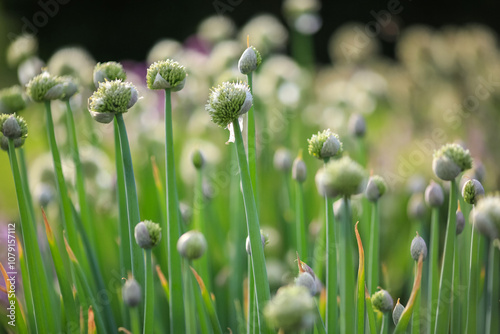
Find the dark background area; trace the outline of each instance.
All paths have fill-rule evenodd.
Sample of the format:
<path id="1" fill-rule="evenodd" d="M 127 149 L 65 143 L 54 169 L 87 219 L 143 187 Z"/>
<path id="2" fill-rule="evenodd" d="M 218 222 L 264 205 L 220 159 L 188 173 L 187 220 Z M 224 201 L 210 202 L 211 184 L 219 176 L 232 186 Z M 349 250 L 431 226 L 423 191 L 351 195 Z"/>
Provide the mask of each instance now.
<path id="1" fill-rule="evenodd" d="M 57 13 L 48 19 L 47 24 L 36 31 L 40 42 L 40 54 L 43 59 L 48 59 L 53 52 L 60 47 L 68 45 L 81 45 L 86 47 L 98 61 L 131 59 L 142 60 L 152 45 L 160 38 L 169 37 L 181 41 L 196 32 L 197 26 L 202 19 L 218 13 L 213 0 L 188 1 L 136 1 L 58 0 L 3 0 L 1 9 L 7 22 L 8 37 L 21 33 L 26 20 L 32 22 L 37 12 L 42 11 L 42 3 L 58 3 Z M 450 1 L 399 0 L 403 10 L 397 17 L 393 17 L 401 29 L 413 24 L 426 24 L 436 27 L 451 24 L 481 23 L 491 27 L 496 32 L 500 31 L 500 2 L 496 0 L 465 1 Z M 366 24 L 375 18 L 369 12 L 387 10 L 388 0 L 378 1 L 323 1 L 321 12 L 323 27 L 315 36 L 316 54 L 319 61 L 328 63 L 327 42 L 335 28 L 349 21 L 358 21 Z M 219 3 L 237 4 L 225 13 L 240 27 L 254 15 L 265 12 L 274 14 L 283 20 L 281 12 L 281 1 L 257 0 L 220 0 Z M 383 41 L 383 52 L 390 57 L 394 55 L 394 41 Z"/>

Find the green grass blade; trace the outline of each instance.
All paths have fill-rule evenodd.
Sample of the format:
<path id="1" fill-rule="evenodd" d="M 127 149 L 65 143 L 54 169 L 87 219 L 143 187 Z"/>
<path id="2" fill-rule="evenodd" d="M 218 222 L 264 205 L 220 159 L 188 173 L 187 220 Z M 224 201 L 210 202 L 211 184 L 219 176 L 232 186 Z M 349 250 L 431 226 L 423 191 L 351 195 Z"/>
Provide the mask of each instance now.
<path id="1" fill-rule="evenodd" d="M 31 292 L 31 285 L 28 272 L 26 259 L 24 255 L 23 245 L 21 243 L 18 237 L 16 235 L 16 240 L 18 253 L 18 257 L 20 265 L 21 270 L 21 274 L 24 292 L 25 301 L 29 327 L 33 332 L 36 327 L 36 322 L 33 311 L 33 296 Z"/>
<path id="2" fill-rule="evenodd" d="M 193 268 L 191 268 L 192 272 L 198 283 L 204 303 L 205 307 L 210 319 L 212 326 L 212 328 L 215 334 L 221 334 L 223 333 L 214 307 L 213 302 L 210 295 L 205 286 L 202 279 Z"/>
<path id="3" fill-rule="evenodd" d="M 21 305 L 15 293 L 10 292 L 11 290 L 11 284 L 9 280 L 9 277 L 4 267 L 0 261 L 0 272 L 3 277 L 4 281 L 6 285 L 6 289 L 1 291 L 0 293 L 6 293 L 9 301 L 9 309 L 14 304 L 14 309 L 15 319 L 7 318 L 9 322 L 14 320 L 14 326 L 8 325 L 17 329 L 17 333 L 22 333 L 20 334 L 28 333 L 28 330 L 26 322 L 26 317 Z M 14 286 L 13 290 L 17 289 Z"/>
<path id="4" fill-rule="evenodd" d="M 450 310 L 453 279 L 453 269 L 455 248 L 456 230 L 457 193 L 457 189 L 456 180 L 452 180 L 451 183 L 447 226 L 446 230 L 445 243 L 439 288 L 439 293 L 435 326 L 435 333 L 444 333 L 448 332 L 450 316 Z"/>
<path id="5" fill-rule="evenodd" d="M 371 300 L 370 294 L 366 286 L 365 287 L 365 297 L 366 309 L 368 317 L 368 324 L 369 334 L 376 334 L 377 332 L 375 314 Z"/>
<path id="6" fill-rule="evenodd" d="M 240 127 L 236 119 L 233 123 L 235 137 L 235 143 L 237 148 L 239 168 L 240 168 L 242 189 L 247 221 L 247 227 L 252 253 L 251 257 L 253 266 L 256 294 L 259 323 L 262 332 L 267 332 L 264 322 L 261 315 L 266 302 L 270 299 L 270 294 L 263 247 L 261 237 L 259 220 L 250 177 L 249 169 L 247 161 Z"/>
<path id="7" fill-rule="evenodd" d="M 379 231 L 379 205 L 378 201 L 374 201 L 372 205 L 369 246 L 368 269 L 368 290 L 372 293 L 376 292 L 376 288 L 379 284 L 378 282 L 379 276 L 379 244 L 380 240 Z"/>
<path id="8" fill-rule="evenodd" d="M 326 334 L 327 332 L 323 321 L 321 315 L 318 304 L 316 298 L 315 301 L 316 309 L 315 307 L 316 315 L 316 323 L 315 321 L 316 327 L 316 332 L 319 334 Z"/>
<path id="9" fill-rule="evenodd" d="M 326 288 L 327 292 L 326 311 L 326 329 L 328 333 L 337 333 L 338 319 L 339 318 L 337 308 L 337 255 L 335 231 L 335 225 L 333 209 L 333 200 L 325 195 L 326 215 L 326 219 L 327 241 L 326 239 L 327 249 L 326 256 L 327 260 L 326 273 L 327 279 Z"/>
<path id="10" fill-rule="evenodd" d="M 179 207 L 178 209 L 175 169 L 172 121 L 171 90 L 165 89 L 165 133 L 166 175 L 166 189 L 167 223 L 167 234 L 169 271 L 168 269 L 170 297 L 169 303 L 170 317 L 170 331 L 173 333 L 180 333 L 184 332 L 185 320 L 184 307 L 180 301 L 183 300 L 183 290 L 181 261 L 180 256 L 176 248 L 177 241 L 180 236 L 180 230 Z"/>
<path id="11" fill-rule="evenodd" d="M 492 334 L 499 333 L 500 330 L 499 325 L 499 316 L 500 282 L 500 239 L 491 240 L 488 261 L 487 295 L 486 322 L 486 333 Z"/>
<path id="12" fill-rule="evenodd" d="M 417 267 L 413 288 L 407 305 L 404 310 L 394 331 L 394 334 L 400 334 L 405 333 L 412 316 L 414 306 L 415 302 L 419 295 L 421 283 L 423 262 L 423 255 L 421 254 L 418 262 Z"/>
<path id="13" fill-rule="evenodd" d="M 467 317 L 465 331 L 467 333 L 475 333 L 477 330 L 477 307 L 479 302 L 478 298 L 479 294 L 479 286 L 480 264 L 479 253 L 481 237 L 478 230 L 473 227 L 472 230 L 470 254 L 469 267 L 469 282 L 467 296 Z"/>
<path id="14" fill-rule="evenodd" d="M 340 259 L 341 280 L 339 286 L 341 298 L 341 310 L 340 314 L 341 318 L 341 333 L 355 333 L 355 320 L 354 316 L 355 312 L 355 303 L 354 273 L 352 236 L 351 229 L 351 218 L 348 197 L 343 198 L 344 203 L 343 208 L 344 208 L 343 221 L 341 225 L 341 234 L 339 237 L 339 250 L 341 253 Z"/>

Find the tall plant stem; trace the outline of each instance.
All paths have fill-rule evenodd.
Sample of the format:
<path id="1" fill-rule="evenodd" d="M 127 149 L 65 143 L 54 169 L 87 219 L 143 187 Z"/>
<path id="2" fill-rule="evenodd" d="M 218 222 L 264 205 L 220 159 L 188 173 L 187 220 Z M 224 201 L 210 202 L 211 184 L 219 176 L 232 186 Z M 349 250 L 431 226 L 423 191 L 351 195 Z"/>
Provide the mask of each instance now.
<path id="1" fill-rule="evenodd" d="M 434 332 L 435 315 L 436 315 L 435 309 L 437 301 L 439 284 L 439 271 L 438 267 L 439 251 L 439 208 L 433 206 L 431 216 L 430 244 L 429 257 L 430 261 L 429 265 L 428 288 L 428 294 L 427 315 L 428 323 L 427 330 L 429 334 L 435 333 Z"/>
<path id="2" fill-rule="evenodd" d="M 254 104 L 250 109 L 247 114 L 247 139 L 248 153 L 247 151 L 248 159 L 249 170 L 251 181 L 252 187 L 256 203 L 258 206 L 257 183 L 257 177 L 256 154 L 256 136 L 255 115 Z M 247 74 L 250 91 L 253 97 L 253 79 L 252 72 Z"/>
<path id="3" fill-rule="evenodd" d="M 76 131 L 72 109 L 69 101 L 66 101 L 67 126 L 69 143 L 72 158 L 75 166 L 76 176 L 76 188 L 78 195 L 80 210 L 80 217 L 88 237 L 89 237 L 91 245 L 95 248 L 96 246 L 94 229 L 90 217 L 90 212 L 85 190 L 84 175 L 80 158 Z"/>
<path id="4" fill-rule="evenodd" d="M 177 241 L 180 236 L 180 224 L 178 203 L 177 196 L 174 151 L 172 117 L 171 90 L 165 89 L 165 136 L 166 172 L 166 189 L 167 223 L 168 227 L 167 232 L 169 271 L 168 269 L 170 297 L 169 300 L 170 324 L 170 333 L 183 333 L 185 326 L 185 319 L 184 308 L 181 301 L 183 300 L 183 290 L 181 260 L 180 256 L 176 248 Z"/>
<path id="5" fill-rule="evenodd" d="M 153 277 L 152 258 L 152 254 L 151 249 L 146 249 L 148 250 L 144 250 L 146 262 L 145 276 L 146 276 L 145 296 L 144 319 L 143 332 L 144 334 L 153 333 L 154 323 L 154 282 Z"/>
<path id="6" fill-rule="evenodd" d="M 21 223 L 20 224 L 22 238 L 26 256 L 26 265 L 29 278 L 22 279 L 29 279 L 31 287 L 31 291 L 25 291 L 26 294 L 32 293 L 33 307 L 33 311 L 36 326 L 35 330 L 42 333 L 48 332 L 50 327 L 49 320 L 46 314 L 47 308 L 51 305 L 43 298 L 42 290 L 49 287 L 42 284 L 44 273 L 38 272 L 37 262 L 41 266 L 42 262 L 34 225 L 30 218 L 26 202 L 26 197 L 24 196 L 19 168 L 13 140 L 9 138 L 8 143 L 8 150 L 11 167 L 13 175 L 19 209 Z"/>
<path id="7" fill-rule="evenodd" d="M 457 195 L 457 189 L 456 180 L 452 180 L 450 189 L 448 217 L 443 258 L 439 288 L 439 294 L 436 317 L 435 328 L 434 333 L 447 333 L 450 319 L 450 309 L 452 292 L 453 276 L 454 255 L 455 251 L 456 227 Z"/>
<path id="8" fill-rule="evenodd" d="M 127 204 L 128 230 L 129 238 L 129 242 L 131 253 L 131 264 L 132 274 L 142 288 L 144 288 L 145 284 L 144 259 L 141 248 L 137 244 L 132 241 L 135 227 L 140 221 L 140 216 L 135 179 L 128 137 L 122 114 L 117 114 L 115 117 L 119 133 L 121 153 L 123 160 L 123 170 L 125 183 L 124 187 Z M 142 319 L 144 304 L 143 301 L 139 308 L 139 314 Z"/>
<path id="9" fill-rule="evenodd" d="M 372 202 L 372 211 L 370 231 L 369 247 L 368 280 L 368 289 L 370 293 L 374 293 L 378 285 L 379 273 L 378 260 L 379 262 L 379 245 L 380 241 L 379 230 L 379 205 L 378 201 Z"/>
<path id="10" fill-rule="evenodd" d="M 250 174 L 243 143 L 243 139 L 237 119 L 233 124 L 235 135 L 235 142 L 237 149 L 241 180 L 244 203 L 245 207 L 248 233 L 252 252 L 251 256 L 253 267 L 256 293 L 258 318 L 261 332 L 267 332 L 262 316 L 263 309 L 270 296 L 268 280 L 263 247 L 261 238 L 260 227 L 256 204 L 250 177 Z"/>
<path id="11" fill-rule="evenodd" d="M 490 241 L 490 246 L 488 262 L 487 296 L 486 321 L 486 329 L 485 333 L 492 334 L 499 333 L 499 311 L 500 271 L 500 241 L 497 239 Z"/>
<path id="12" fill-rule="evenodd" d="M 296 244 L 297 250 L 299 254 L 302 258 L 307 259 L 308 257 L 308 248 L 307 237 L 308 233 L 305 221 L 304 208 L 304 193 L 302 183 L 296 181 L 295 186 L 295 190 L 296 195 L 295 204 L 296 228 Z M 333 239 L 334 244 L 336 239 Z"/>
<path id="13" fill-rule="evenodd" d="M 340 267 L 341 273 L 341 281 L 339 285 L 341 302 L 341 311 L 340 320 L 342 333 L 355 333 L 355 318 L 354 320 L 355 308 L 354 303 L 355 299 L 354 278 L 353 250 L 352 239 L 352 228 L 349 205 L 349 199 L 346 195 L 343 199 L 344 205 L 343 221 L 341 225 L 341 234 L 338 239 L 339 249 L 342 255 L 340 257 L 341 263 Z"/>
<path id="14" fill-rule="evenodd" d="M 81 259 L 81 251 L 72 214 L 69 194 L 63 174 L 61 159 L 55 136 L 54 126 L 52 116 L 50 100 L 45 102 L 46 114 L 46 124 L 50 147 L 52 154 L 53 161 L 59 198 L 60 203 L 63 215 L 61 218 L 63 226 L 67 233 L 68 241 L 77 259 Z"/>
<path id="15" fill-rule="evenodd" d="M 327 333 L 337 333 L 337 323 L 339 319 L 337 309 L 337 255 L 335 231 L 335 226 L 333 208 L 333 199 L 325 195 L 326 217 L 326 228 L 327 232 L 326 249 L 326 258 L 327 262 L 326 273 L 327 280 L 326 287 L 327 291 L 326 314 L 326 329 Z"/>
<path id="16" fill-rule="evenodd" d="M 467 333 L 475 333 L 477 330 L 477 306 L 479 302 L 478 298 L 479 292 L 479 278 L 480 266 L 479 251 L 481 243 L 481 237 L 477 229 L 473 227 L 472 230 L 470 254 L 469 269 L 469 282 L 467 296 L 467 315 L 465 331 Z"/>

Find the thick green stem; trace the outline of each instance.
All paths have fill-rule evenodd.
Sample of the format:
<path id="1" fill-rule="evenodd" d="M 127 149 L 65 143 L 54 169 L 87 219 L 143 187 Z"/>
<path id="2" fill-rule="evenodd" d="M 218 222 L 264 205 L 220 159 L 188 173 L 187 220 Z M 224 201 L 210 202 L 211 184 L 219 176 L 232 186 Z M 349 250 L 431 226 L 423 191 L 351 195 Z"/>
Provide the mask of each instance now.
<path id="1" fill-rule="evenodd" d="M 379 258 L 379 244 L 380 240 L 379 231 L 379 205 L 378 201 L 372 203 L 372 211 L 370 231 L 369 251 L 368 276 L 368 288 L 370 293 L 374 293 L 378 285 L 379 273 L 379 268 L 378 264 Z"/>
<path id="2" fill-rule="evenodd" d="M 479 277 L 480 267 L 478 255 L 479 255 L 480 237 L 479 233 L 476 228 L 473 227 L 471 233 L 472 233 L 471 240 L 470 256 L 469 267 L 469 279 L 467 303 L 467 308 L 466 333 L 475 333 L 477 330 L 477 306 L 479 302 L 478 298 L 479 292 Z"/>
<path id="3" fill-rule="evenodd" d="M 487 297 L 486 320 L 486 329 L 485 333 L 492 334 L 499 333 L 499 305 L 500 275 L 500 241 L 497 239 L 491 241 L 490 246 L 488 262 Z"/>
<path id="4" fill-rule="evenodd" d="M 439 289 L 439 294 L 436 317 L 435 328 L 435 333 L 448 333 L 450 315 L 450 310 L 452 294 L 453 274 L 454 256 L 455 250 L 456 228 L 457 195 L 457 189 L 456 180 L 451 181 L 447 227 L 446 231 L 445 242 Z"/>
<path id="5" fill-rule="evenodd" d="M 123 160 L 123 168 L 125 183 L 125 194 L 127 202 L 128 231 L 129 237 L 129 242 L 131 253 L 131 264 L 132 274 L 140 286 L 144 289 L 145 284 L 144 261 L 142 250 L 133 240 L 135 226 L 140 222 L 140 216 L 135 179 L 128 137 L 122 114 L 117 114 L 115 117 L 119 133 L 121 152 Z M 140 306 L 139 314 L 142 318 L 144 306 L 142 302 Z"/>
<path id="6" fill-rule="evenodd" d="M 250 109 L 247 114 L 247 139 L 248 153 L 247 151 L 249 169 L 252 187 L 254 194 L 255 200 L 258 206 L 257 185 L 257 177 L 256 154 L 256 137 L 255 114 L 254 104 Z M 252 72 L 247 74 L 250 91 L 253 97 L 253 79 Z"/>
<path id="7" fill-rule="evenodd" d="M 435 207 L 433 209 L 432 207 L 431 222 L 430 249 L 429 250 L 430 267 L 428 279 L 428 292 L 427 315 L 428 323 L 427 330 L 429 334 L 434 333 L 434 327 L 436 312 L 439 283 L 439 269 L 438 265 L 439 255 L 439 208 Z"/>
<path id="8" fill-rule="evenodd" d="M 326 329 L 328 333 L 337 333 L 338 312 L 337 311 L 337 256 L 335 232 L 335 226 L 333 208 L 333 200 L 325 195 L 326 217 L 326 228 L 327 232 L 326 249 L 327 250 L 326 255 L 327 263 L 326 274 L 327 280 L 326 287 L 327 291 L 326 314 Z"/>
<path id="9" fill-rule="evenodd" d="M 208 239 L 208 234 L 205 217 L 205 202 L 203 192 L 203 174 L 201 168 L 197 172 L 197 178 L 195 188 L 195 192 L 193 208 L 193 221 L 194 229 L 200 231 Z M 209 244 L 206 255 L 202 257 L 194 263 L 195 268 L 204 281 L 206 286 L 209 291 L 212 291 L 212 281 L 210 273 L 210 268 L 211 268 L 209 260 L 212 258 L 211 253 L 212 250 Z"/>
<path id="10" fill-rule="evenodd" d="M 146 261 L 146 265 L 145 274 L 146 278 L 145 295 L 144 319 L 143 334 L 153 333 L 154 323 L 154 282 L 153 277 L 152 258 L 152 254 L 151 249 L 144 250 Z"/>
<path id="11" fill-rule="evenodd" d="M 461 333 L 461 320 L 460 316 L 461 312 L 461 307 L 460 303 L 462 295 L 460 289 L 460 267 L 459 260 L 458 237 L 455 246 L 455 251 L 453 271 L 453 295 L 452 300 L 451 323 L 451 329 L 450 329 L 452 333 Z"/>
<path id="12" fill-rule="evenodd" d="M 261 332 L 266 332 L 265 325 L 261 315 L 265 305 L 270 298 L 270 294 L 263 247 L 261 237 L 259 220 L 256 205 L 255 199 L 251 182 L 250 174 L 243 143 L 243 139 L 237 119 L 233 123 L 233 127 L 235 135 L 235 143 L 237 148 L 238 160 L 240 171 L 243 196 L 246 214 L 248 233 L 252 252 L 251 257 L 253 266 L 256 294 L 258 315 Z"/>
<path id="13" fill-rule="evenodd" d="M 296 198 L 295 205 L 296 227 L 296 238 L 297 242 L 296 245 L 297 251 L 302 259 L 308 259 L 308 247 L 307 238 L 308 234 L 307 227 L 305 222 L 304 207 L 304 193 L 302 183 L 296 181 Z M 332 241 L 335 242 L 335 239 Z"/>
<path id="14" fill-rule="evenodd" d="M 248 297 L 247 295 L 248 303 L 248 308 L 247 331 L 248 334 L 252 333 L 253 334 L 258 326 L 256 315 L 255 285 L 253 273 L 253 269 L 251 257 L 249 255 L 248 260 Z"/>
<path id="15" fill-rule="evenodd" d="M 80 245 L 78 241 L 78 237 L 76 231 L 76 227 L 73 220 L 69 195 L 64 177 L 63 172 L 60 154 L 57 145 L 52 117 L 50 100 L 45 102 L 46 112 L 46 124 L 50 147 L 51 149 L 55 173 L 56 175 L 56 181 L 60 203 L 63 214 L 61 218 L 64 229 L 66 230 L 69 243 L 77 258 L 82 260 L 81 256 Z"/>
<path id="16" fill-rule="evenodd" d="M 421 319 L 420 314 L 421 296 L 420 291 L 419 291 L 416 296 L 414 304 L 412 316 L 412 320 L 411 333 L 414 334 L 418 334 L 422 332 L 420 330 L 421 326 Z M 414 272 L 416 278 L 417 274 L 417 261 L 415 264 L 415 268 Z"/>
<path id="17" fill-rule="evenodd" d="M 340 321 L 342 333 L 355 333 L 355 321 L 354 317 L 355 311 L 355 302 L 354 273 L 352 235 L 352 228 L 349 205 L 349 199 L 345 196 L 343 199 L 343 206 L 344 210 L 343 217 L 343 221 L 341 225 L 341 234 L 338 239 L 339 249 L 341 253 L 340 259 L 341 281 L 339 285 L 341 300 L 341 315 Z"/>
<path id="18" fill-rule="evenodd" d="M 180 224 L 178 203 L 177 196 L 175 167 L 173 135 L 172 118 L 171 92 L 168 88 L 165 92 L 165 136 L 166 170 L 166 191 L 167 221 L 168 229 L 167 234 L 169 271 L 168 269 L 170 297 L 169 300 L 170 322 L 170 333 L 184 333 L 185 319 L 184 309 L 181 302 L 183 299 L 183 292 L 181 259 L 176 247 L 177 241 L 180 236 Z"/>

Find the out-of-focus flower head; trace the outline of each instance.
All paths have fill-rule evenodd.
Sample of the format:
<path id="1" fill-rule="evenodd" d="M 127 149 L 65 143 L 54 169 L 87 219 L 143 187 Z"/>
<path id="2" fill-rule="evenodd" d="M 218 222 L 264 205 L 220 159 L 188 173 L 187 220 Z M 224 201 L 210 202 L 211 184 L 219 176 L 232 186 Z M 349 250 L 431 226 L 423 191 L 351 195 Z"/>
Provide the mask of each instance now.
<path id="1" fill-rule="evenodd" d="M 331 37 L 328 46 L 329 54 L 332 62 L 337 63 L 358 64 L 367 62 L 377 55 L 380 48 L 379 42 L 376 36 L 373 36 L 373 32 L 366 33 L 368 27 L 360 23 L 355 22 L 353 23 L 348 23 L 340 27 Z"/>
<path id="2" fill-rule="evenodd" d="M 263 14 L 253 18 L 244 25 L 240 30 L 239 39 L 241 42 L 246 44 L 247 36 L 250 36 L 250 42 L 260 51 L 263 56 L 275 51 L 280 51 L 284 49 L 287 44 L 288 32 L 278 19 L 271 15 L 267 14 Z"/>
<path id="3" fill-rule="evenodd" d="M 95 61 L 88 51 L 80 47 L 65 47 L 54 53 L 48 62 L 48 68 L 50 72 L 56 75 L 68 75 L 77 79 L 85 86 L 90 86 L 93 82 L 93 70 L 96 63 Z"/>
<path id="4" fill-rule="evenodd" d="M 14 67 L 18 66 L 26 60 L 36 55 L 38 50 L 38 42 L 35 36 L 27 34 L 18 36 L 8 47 L 7 50 L 7 62 L 9 66 Z"/>
<path id="5" fill-rule="evenodd" d="M 146 58 L 149 65 L 157 61 L 170 59 L 179 60 L 179 54 L 182 50 L 182 45 L 178 41 L 171 39 L 161 39 L 160 41 L 156 42 L 149 52 Z"/>
<path id="6" fill-rule="evenodd" d="M 221 41 L 223 41 L 233 37 L 234 36 L 236 27 L 232 19 L 226 16 L 219 15 L 215 15 L 209 17 L 205 19 L 199 24 L 198 29 L 198 35 L 208 42 L 213 45 Z"/>

